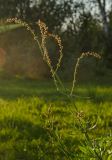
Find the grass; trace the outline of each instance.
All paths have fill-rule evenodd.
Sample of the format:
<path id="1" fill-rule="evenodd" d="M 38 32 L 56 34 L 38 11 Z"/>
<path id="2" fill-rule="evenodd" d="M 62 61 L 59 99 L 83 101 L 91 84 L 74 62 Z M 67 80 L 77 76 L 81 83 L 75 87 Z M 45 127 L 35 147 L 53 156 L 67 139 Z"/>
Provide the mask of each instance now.
<path id="1" fill-rule="evenodd" d="M 83 134 L 77 129 L 76 124 L 76 116 L 73 114 L 75 110 L 74 100 L 79 110 L 84 111 L 85 115 L 89 118 L 91 118 L 93 123 L 95 122 L 95 118 L 98 117 L 98 121 L 97 126 L 94 130 L 90 132 L 93 138 L 104 136 L 105 137 L 111 133 L 112 123 L 111 117 L 112 113 L 112 86 L 89 85 L 85 86 L 81 86 L 77 87 L 76 94 L 83 96 L 90 96 L 90 99 L 79 99 L 81 98 L 73 99 L 70 103 L 67 98 L 57 93 L 52 82 L 27 80 L 13 79 L 0 79 L 0 160 L 53 160 L 68 160 L 66 153 L 71 154 L 72 159 L 80 159 L 80 152 L 79 148 L 80 144 L 84 139 Z M 57 138 L 59 136 L 62 138 Z M 78 154 L 78 158 L 76 157 Z"/>

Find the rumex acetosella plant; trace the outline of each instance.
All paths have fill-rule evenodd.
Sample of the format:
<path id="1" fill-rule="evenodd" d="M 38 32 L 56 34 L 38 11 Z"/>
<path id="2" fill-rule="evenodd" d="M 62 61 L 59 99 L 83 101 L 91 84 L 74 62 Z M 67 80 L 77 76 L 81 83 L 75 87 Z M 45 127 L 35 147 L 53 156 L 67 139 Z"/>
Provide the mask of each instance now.
<path id="1" fill-rule="evenodd" d="M 49 137 L 52 143 L 57 142 L 59 145 L 58 150 L 59 150 L 63 153 L 66 158 L 66 160 L 78 159 L 79 160 L 81 159 L 86 160 L 111 160 L 112 158 L 112 141 L 111 136 L 98 138 L 91 138 L 90 133 L 90 132 L 94 130 L 97 125 L 98 117 L 94 119 L 89 119 L 84 113 L 84 112 L 78 110 L 78 109 L 75 103 L 74 105 L 75 109 L 74 113 L 72 112 L 71 111 L 71 115 L 75 116 L 75 124 L 74 129 L 77 128 L 81 133 L 84 137 L 84 141 L 79 145 L 80 154 L 76 153 L 72 153 L 68 150 L 63 142 L 63 138 L 61 137 L 57 127 L 55 125 L 54 120 L 54 116 L 52 112 L 52 107 L 48 108 L 47 113 L 43 115 L 41 115 L 41 118 L 43 123 L 43 127 L 47 129 Z M 30 31 L 34 39 L 37 43 L 39 47 L 41 55 L 42 55 L 43 59 L 47 64 L 50 70 L 52 78 L 53 78 L 57 91 L 61 93 L 65 96 L 71 101 L 76 95 L 74 93 L 74 89 L 75 87 L 78 68 L 80 64 L 81 59 L 88 56 L 92 56 L 98 59 L 102 59 L 100 55 L 94 52 L 90 52 L 82 53 L 80 57 L 78 58 L 76 63 L 74 67 L 74 72 L 73 77 L 72 86 L 70 90 L 65 87 L 57 72 L 60 67 L 63 56 L 63 48 L 62 44 L 61 39 L 58 35 L 55 35 L 51 33 L 49 33 L 48 28 L 45 23 L 40 20 L 37 23 L 37 27 L 39 27 L 41 35 L 41 39 L 40 41 L 37 35 L 36 35 L 34 31 L 27 23 L 20 20 L 21 19 L 14 18 L 10 18 L 12 19 L 7 19 L 7 22 L 20 24 Z M 53 67 L 49 54 L 48 50 L 46 46 L 46 42 L 48 38 L 53 38 L 56 42 L 58 44 L 59 50 L 59 58 L 57 62 L 56 67 Z"/>

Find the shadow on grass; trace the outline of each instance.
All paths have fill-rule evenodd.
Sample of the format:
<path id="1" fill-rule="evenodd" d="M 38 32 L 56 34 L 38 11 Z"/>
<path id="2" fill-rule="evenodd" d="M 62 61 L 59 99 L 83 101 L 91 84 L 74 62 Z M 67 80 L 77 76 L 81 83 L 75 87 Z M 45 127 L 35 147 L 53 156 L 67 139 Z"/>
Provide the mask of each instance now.
<path id="1" fill-rule="evenodd" d="M 13 118 L 7 117 L 1 120 L 0 121 L 0 130 L 1 128 L 0 137 L 0 142 L 2 142 L 12 139 L 16 141 L 20 140 L 25 139 L 29 140 L 42 138 L 45 139 L 47 138 L 47 131 L 39 124 L 34 125 L 34 124 L 27 119 L 28 120 L 22 119 L 20 119 L 20 117 Z M 4 132 L 1 131 L 4 130 Z"/>
<path id="2" fill-rule="evenodd" d="M 0 136 L 0 159 L 3 160 L 7 159 L 8 160 L 31 160 L 31 159 L 35 160 L 40 159 L 41 156 L 46 159 L 44 153 L 46 150 L 46 149 L 45 145 L 50 143 L 49 142 L 46 129 L 45 129 L 39 124 L 34 124 L 27 119 L 20 119 L 20 117 L 13 118 L 7 117 L 2 120 L 0 120 L 0 131 L 1 129 Z"/>
<path id="3" fill-rule="evenodd" d="M 37 96 L 46 100 L 55 101 L 60 101 L 62 100 L 67 101 L 67 97 L 57 91 L 54 85 L 53 81 L 42 81 L 23 79 L 0 79 L 0 98 L 11 100 L 17 99 L 20 98 L 36 97 Z M 112 87 L 108 86 L 100 86 L 99 88 L 100 92 L 97 92 L 97 85 L 89 85 L 85 86 L 81 86 L 78 91 L 76 87 L 76 91 L 75 94 L 79 96 L 73 97 L 73 100 L 84 100 L 83 97 L 90 97 L 90 101 L 92 101 L 96 103 L 107 102 L 105 101 L 111 102 L 112 100 Z M 78 98 L 78 97 L 82 97 L 83 98 Z M 106 89 L 106 93 L 105 91 Z"/>
<path id="4" fill-rule="evenodd" d="M 60 145 L 59 144 L 55 139 L 55 143 L 53 146 L 52 142 L 47 133 L 48 131 L 42 127 L 41 126 L 40 124 L 35 125 L 31 122 L 28 120 L 18 118 L 20 117 L 14 118 L 12 118 L 8 117 L 0 121 L 0 129 L 10 130 L 10 132 L 0 132 L 0 158 L 3 160 L 7 159 L 10 160 L 21 160 L 19 159 L 29 160 L 33 159 L 34 160 L 40 159 L 41 160 L 52 159 L 57 160 L 59 156 L 61 160 L 62 158 L 66 159 L 66 158 L 62 151 L 59 150 Z M 72 152 L 73 154 L 74 149 L 77 151 L 76 143 L 77 145 L 79 142 L 78 140 L 70 137 L 67 138 L 67 137 L 63 139 L 63 145 L 66 145 L 67 150 L 69 150 L 71 154 Z"/>
<path id="5" fill-rule="evenodd" d="M 0 96 L 1 98 L 10 100 L 17 99 L 22 97 L 23 98 L 33 97 L 36 96 L 41 97 L 47 99 L 51 99 L 55 100 L 55 99 L 59 98 L 61 97 L 59 96 L 64 97 L 62 96 L 57 92 L 53 83 L 53 82 L 40 81 L 30 80 L 26 80 L 12 79 L 6 80 L 0 79 Z"/>

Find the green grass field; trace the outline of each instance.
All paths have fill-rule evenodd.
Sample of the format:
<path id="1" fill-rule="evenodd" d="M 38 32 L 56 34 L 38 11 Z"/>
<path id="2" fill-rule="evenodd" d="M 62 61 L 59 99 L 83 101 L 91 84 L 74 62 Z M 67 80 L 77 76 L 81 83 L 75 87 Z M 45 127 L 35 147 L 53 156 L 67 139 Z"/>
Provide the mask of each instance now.
<path id="1" fill-rule="evenodd" d="M 83 155 L 79 149 L 81 144 L 84 140 L 84 135 L 80 131 L 77 126 L 77 118 L 75 110 L 75 104 L 79 110 L 84 112 L 85 115 L 88 119 L 92 119 L 93 124 L 97 121 L 96 129 L 91 130 L 90 134 L 93 139 L 110 136 L 111 135 L 112 125 L 112 86 L 89 85 L 85 86 L 77 86 L 75 94 L 80 95 L 82 97 L 91 97 L 88 99 L 75 97 L 71 100 L 57 92 L 52 81 L 47 82 L 43 81 L 25 80 L 13 79 L 5 80 L 1 79 L 0 82 L 0 160 L 64 160 L 69 160 L 70 158 L 74 160 L 77 159 L 88 159 L 79 157 Z M 65 85 L 70 86 L 69 83 Z"/>

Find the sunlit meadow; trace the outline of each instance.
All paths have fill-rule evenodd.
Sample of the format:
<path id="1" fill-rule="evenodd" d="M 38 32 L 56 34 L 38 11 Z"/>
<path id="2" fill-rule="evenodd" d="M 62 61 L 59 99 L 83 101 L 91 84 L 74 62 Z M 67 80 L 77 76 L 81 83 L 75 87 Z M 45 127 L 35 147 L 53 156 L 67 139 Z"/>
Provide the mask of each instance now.
<path id="1" fill-rule="evenodd" d="M 2 78 L 0 80 L 0 159 L 3 160 L 72 160 L 93 160 L 97 159 L 102 160 L 111 160 L 112 144 L 111 134 L 112 122 L 111 118 L 112 110 L 112 86 L 108 84 L 93 83 L 85 84 L 87 85 L 76 84 L 77 78 L 77 74 L 79 67 L 81 59 L 87 56 L 93 56 L 96 58 L 101 59 L 100 55 L 96 53 L 92 52 L 82 53 L 80 57 L 77 59 L 76 66 L 74 63 L 74 73 L 72 82 L 63 82 L 58 75 L 57 72 L 61 64 L 61 60 L 63 56 L 62 51 L 63 46 L 62 46 L 60 37 L 59 37 L 48 32 L 48 28 L 43 22 L 39 21 L 38 24 L 40 28 L 42 39 L 41 44 L 38 40 L 38 38 L 30 27 L 26 23 L 16 19 L 9 19 L 8 22 L 15 22 L 24 26 L 30 31 L 40 48 L 43 59 L 49 67 L 51 74 L 52 79 L 40 81 L 36 80 L 24 79 L 19 77 L 6 79 Z M 59 59 L 56 66 L 53 68 L 46 46 L 46 37 L 51 37 L 55 39 L 58 45 L 59 49 Z"/>

